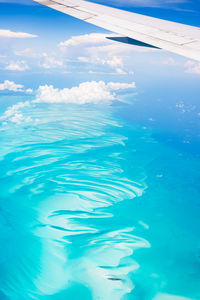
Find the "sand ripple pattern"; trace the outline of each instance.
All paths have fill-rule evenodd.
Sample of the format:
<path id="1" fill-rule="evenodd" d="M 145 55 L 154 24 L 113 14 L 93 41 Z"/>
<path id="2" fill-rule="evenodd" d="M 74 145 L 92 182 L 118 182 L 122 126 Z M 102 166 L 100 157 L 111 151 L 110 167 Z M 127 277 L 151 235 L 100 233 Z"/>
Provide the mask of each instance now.
<path id="1" fill-rule="evenodd" d="M 111 208 L 121 201 L 132 201 L 143 194 L 145 187 L 143 177 L 135 182 L 133 178 L 127 176 L 128 163 L 126 159 L 127 148 L 126 143 L 127 137 L 122 134 L 123 125 L 114 118 L 109 107 L 56 105 L 41 105 L 25 107 L 23 113 L 31 119 L 30 123 L 22 124 L 5 124 L 1 126 L 0 137 L 2 147 L 0 151 L 1 185 L 1 215 L 0 225 L 5 233 L 1 238 L 5 245 L 5 254 L 1 259 L 2 272 L 0 282 L 1 288 L 9 299 L 15 300 L 40 299 L 61 299 L 56 296 L 62 291 L 66 291 L 75 283 L 89 290 L 91 294 L 91 299 L 98 299 L 107 300 L 112 299 L 119 300 L 134 289 L 134 284 L 129 275 L 140 267 L 133 257 L 134 250 L 149 247 L 148 241 L 140 237 L 134 235 L 134 228 L 121 228 L 117 222 Z"/>

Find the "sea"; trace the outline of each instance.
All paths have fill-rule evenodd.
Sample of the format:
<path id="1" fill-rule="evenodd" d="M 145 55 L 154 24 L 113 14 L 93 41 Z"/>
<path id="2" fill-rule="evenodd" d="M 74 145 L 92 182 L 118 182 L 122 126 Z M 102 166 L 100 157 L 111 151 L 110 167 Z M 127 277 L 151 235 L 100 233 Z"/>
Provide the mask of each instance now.
<path id="1" fill-rule="evenodd" d="M 82 105 L 75 103 L 37 103 L 29 101 L 35 96 L 21 93 L 1 93 L 0 154 L 0 300 L 190 300 L 200 300 L 200 105 L 198 101 L 194 102 L 187 94 L 184 100 L 175 100 L 168 95 L 162 99 L 146 95 L 128 94 L 111 103 L 87 103 Z M 13 111 L 18 112 L 13 117 Z"/>

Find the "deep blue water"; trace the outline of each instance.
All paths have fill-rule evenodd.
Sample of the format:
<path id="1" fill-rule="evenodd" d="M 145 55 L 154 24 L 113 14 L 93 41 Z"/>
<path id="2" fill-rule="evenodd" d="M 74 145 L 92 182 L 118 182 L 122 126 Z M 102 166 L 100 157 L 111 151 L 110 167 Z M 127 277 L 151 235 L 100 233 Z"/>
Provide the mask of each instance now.
<path id="1" fill-rule="evenodd" d="M 0 130 L 0 174 L 1 178 L 0 203 L 0 300 L 61 300 L 65 299 L 74 300 L 131 300 L 167 300 L 200 299 L 200 169 L 198 116 L 187 118 L 178 111 L 168 124 L 164 117 L 159 119 L 162 109 L 146 112 L 147 103 L 143 102 L 140 107 L 137 100 L 131 104 L 118 102 L 111 105 L 105 104 L 100 105 L 44 104 L 31 104 L 19 109 L 26 121 L 17 123 L 2 119 Z M 5 95 L 2 98 L 2 115 L 8 105 L 27 100 L 22 94 L 17 97 Z M 170 106 L 164 111 L 169 115 Z"/>

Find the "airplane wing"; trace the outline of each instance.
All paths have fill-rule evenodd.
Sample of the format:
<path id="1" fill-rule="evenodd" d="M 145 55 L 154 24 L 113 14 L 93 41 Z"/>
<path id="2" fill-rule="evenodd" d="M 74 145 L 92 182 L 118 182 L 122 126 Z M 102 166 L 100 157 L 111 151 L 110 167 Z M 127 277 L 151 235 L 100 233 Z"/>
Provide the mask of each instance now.
<path id="1" fill-rule="evenodd" d="M 113 37 L 112 39 L 128 43 L 129 44 L 134 44 L 144 46 L 151 46 L 155 48 L 160 48 L 195 60 L 200 61 L 200 28 L 150 17 L 114 8 L 98 4 L 83 0 L 34 0 L 34 1 L 82 20 L 116 33 L 122 35 L 122 37 Z"/>

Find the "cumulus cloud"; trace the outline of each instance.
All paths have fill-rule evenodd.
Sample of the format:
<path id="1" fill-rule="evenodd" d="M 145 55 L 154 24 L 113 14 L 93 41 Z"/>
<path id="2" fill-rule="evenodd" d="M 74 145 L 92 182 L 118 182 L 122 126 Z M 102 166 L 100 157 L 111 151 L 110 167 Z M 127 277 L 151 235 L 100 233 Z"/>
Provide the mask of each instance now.
<path id="1" fill-rule="evenodd" d="M 191 62 L 190 60 L 186 62 L 185 65 L 185 69 L 186 67 L 185 71 L 186 73 L 199 74 L 200 74 L 200 63 L 192 61 Z"/>
<path id="2" fill-rule="evenodd" d="M 65 48 L 71 46 L 77 46 L 87 44 L 100 44 L 105 43 L 106 37 L 108 35 L 97 33 L 92 33 L 90 34 L 80 35 L 71 37 L 71 38 L 65 41 L 60 43 L 59 46 L 61 48 Z"/>
<path id="3" fill-rule="evenodd" d="M 90 82 L 85 82 L 76 87 L 72 87 L 71 89 L 67 88 L 61 89 L 55 88 L 51 85 L 40 86 L 37 92 L 37 96 L 34 102 L 60 103 L 75 103 L 79 104 L 94 103 L 99 103 L 103 101 L 107 102 L 111 102 L 117 98 L 116 94 L 113 92 L 115 91 L 123 89 L 135 88 L 135 83 L 127 84 L 126 83 L 110 82 L 107 84 L 102 81 L 96 82 L 95 80 Z"/>
<path id="4" fill-rule="evenodd" d="M 17 84 L 13 81 L 6 80 L 2 83 L 0 83 L 0 91 L 9 90 L 7 91 L 20 92 L 24 92 L 28 94 L 33 93 L 33 90 L 29 88 L 25 90 L 24 87 L 25 86 L 21 84 Z"/>
<path id="5" fill-rule="evenodd" d="M 0 88 L 1 92 L 3 90 L 15 91 L 13 92 L 19 92 L 23 91 L 24 86 L 20 84 L 16 84 L 15 82 L 7 80 L 6 80 L 2 83 L 0 83 Z"/>
<path id="6" fill-rule="evenodd" d="M 24 71 L 30 68 L 28 66 L 26 62 L 27 61 L 22 60 L 20 61 L 12 62 L 5 67 L 6 70 L 15 71 Z"/>
<path id="7" fill-rule="evenodd" d="M 131 50 L 139 49 L 142 51 L 144 50 L 149 52 L 150 51 L 156 51 L 152 48 L 146 48 L 122 43 L 113 41 L 107 38 L 108 37 L 113 37 L 113 35 L 117 36 L 117 34 L 108 34 L 96 33 L 92 33 L 90 34 L 89 34 L 73 36 L 69 39 L 63 42 L 59 43 L 59 48 L 64 52 L 70 53 L 71 48 L 73 50 L 71 51 L 79 50 L 81 54 L 83 52 L 81 51 L 86 49 L 90 50 L 90 53 L 94 53 L 96 51 L 101 52 L 108 53 L 108 49 L 113 54 L 128 52 Z"/>
<path id="8" fill-rule="evenodd" d="M 91 82 L 86 82 L 82 83 L 77 87 L 72 87 L 71 89 L 65 88 L 61 90 L 55 88 L 51 85 L 40 86 L 37 92 L 37 95 L 36 102 L 40 102 L 61 103 L 74 103 L 83 104 L 92 102 L 95 103 L 101 102 L 102 100 L 107 101 L 114 100 L 114 96 L 108 89 L 106 85 L 103 81 L 97 82 L 93 81 Z"/>
<path id="9" fill-rule="evenodd" d="M 21 111 L 21 109 L 30 105 L 30 102 L 28 101 L 24 102 L 19 102 L 16 104 L 8 108 L 3 115 L 3 116 L 0 117 L 0 120 L 4 122 L 4 124 L 8 121 L 19 124 L 20 123 L 23 121 L 27 121 L 26 122 L 30 121 L 30 118 L 28 117 L 24 117 Z"/>
<path id="10" fill-rule="evenodd" d="M 22 32 L 15 32 L 10 30 L 4 29 L 0 29 L 0 38 L 34 38 L 38 36 L 33 34 Z"/>
<path id="11" fill-rule="evenodd" d="M 9 107 L 0 118 L 3 125 L 5 125 L 9 122 L 18 124 L 26 122 L 30 122 L 35 121 L 29 116 L 27 116 L 26 108 L 31 106 L 34 102 L 34 107 L 38 103 L 72 103 L 80 105 L 90 103 L 96 104 L 101 103 L 106 103 L 110 104 L 113 100 L 118 100 L 117 91 L 121 90 L 134 89 L 135 87 L 135 83 L 108 82 L 107 84 L 103 81 L 96 82 L 95 80 L 90 82 L 82 82 L 79 86 L 75 86 L 71 88 L 67 88 L 61 89 L 55 88 L 51 85 L 40 86 L 36 92 L 36 99 L 31 101 L 22 102 L 18 102 L 18 103 Z M 23 85 L 18 85 L 13 82 L 7 80 L 2 84 L 0 84 L 0 90 L 7 89 L 14 91 L 23 91 Z M 27 89 L 26 92 L 31 93 L 34 91 L 31 89 Z"/>

